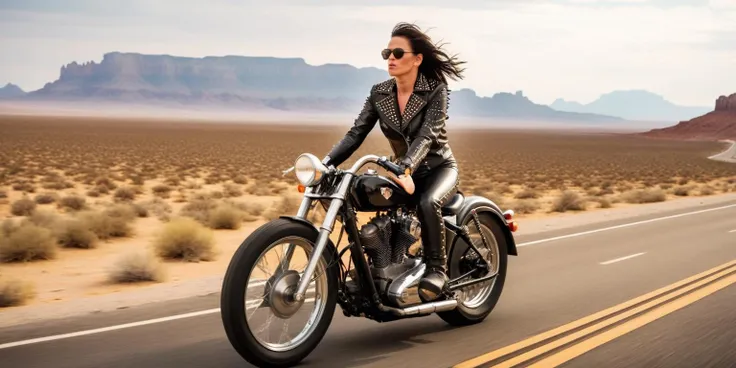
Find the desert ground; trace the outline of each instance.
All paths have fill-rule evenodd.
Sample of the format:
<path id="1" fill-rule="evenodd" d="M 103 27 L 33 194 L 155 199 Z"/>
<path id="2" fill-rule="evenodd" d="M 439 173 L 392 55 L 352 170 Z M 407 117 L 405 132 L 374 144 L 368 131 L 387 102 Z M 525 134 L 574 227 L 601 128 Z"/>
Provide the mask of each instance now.
<path id="1" fill-rule="evenodd" d="M 223 275 L 235 247 L 255 228 L 278 215 L 295 213 L 300 198 L 293 175 L 282 177 L 281 171 L 291 166 L 301 152 L 311 152 L 321 157 L 343 136 L 347 129 L 323 126 L 214 123 L 68 117 L 0 116 L 0 307 L 19 308 L 118 292 L 149 285 Z M 719 195 L 736 191 L 736 164 L 707 159 L 729 147 L 723 142 L 672 141 L 609 133 L 450 129 L 451 143 L 461 168 L 461 190 L 466 194 L 481 194 L 516 212 L 522 220 L 610 208 L 643 206 L 687 197 Z M 364 154 L 390 155 L 390 149 L 377 128 L 347 163 Z"/>

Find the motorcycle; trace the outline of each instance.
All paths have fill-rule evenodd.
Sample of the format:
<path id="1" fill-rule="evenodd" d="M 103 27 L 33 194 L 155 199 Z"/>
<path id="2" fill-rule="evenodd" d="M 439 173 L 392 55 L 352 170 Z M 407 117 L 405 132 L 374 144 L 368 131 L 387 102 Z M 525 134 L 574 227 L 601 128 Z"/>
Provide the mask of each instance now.
<path id="1" fill-rule="evenodd" d="M 249 363 L 263 367 L 293 366 L 306 358 L 321 341 L 329 328 L 337 303 L 346 317 L 364 317 L 381 323 L 435 314 L 451 325 L 462 326 L 481 322 L 491 313 L 498 301 L 505 281 L 508 255 L 518 256 L 513 234 L 517 229 L 513 210 L 502 211 L 493 201 L 480 196 L 465 196 L 459 190 L 442 209 L 446 236 L 448 291 L 433 301 L 423 301 L 416 289 L 425 271 L 415 197 L 409 194 L 391 178 L 379 174 L 373 169 L 357 174 L 366 165 L 372 163 L 397 176 L 402 173 L 400 167 L 385 157 L 369 155 L 360 158 L 347 170 L 324 166 L 314 154 L 306 153 L 299 156 L 291 170 L 295 172 L 303 198 L 295 216 L 282 216 L 263 225 L 248 236 L 234 253 L 223 280 L 221 295 L 221 317 L 226 334 L 233 348 Z M 310 213 L 319 203 L 326 212 L 319 228 L 308 219 Z M 374 216 L 358 230 L 357 214 L 374 212 Z M 263 332 L 274 322 L 286 322 L 275 334 Z M 341 228 L 337 242 L 332 238 L 335 225 L 339 220 Z M 341 251 L 337 247 L 346 232 L 348 243 Z M 291 322 L 304 319 L 304 326 L 294 329 Z M 301 271 L 291 265 L 295 263 L 307 266 Z M 263 254 L 275 249 L 277 255 L 268 257 Z M 271 264 L 276 271 L 265 270 Z M 255 317 L 260 311 L 266 314 Z"/>

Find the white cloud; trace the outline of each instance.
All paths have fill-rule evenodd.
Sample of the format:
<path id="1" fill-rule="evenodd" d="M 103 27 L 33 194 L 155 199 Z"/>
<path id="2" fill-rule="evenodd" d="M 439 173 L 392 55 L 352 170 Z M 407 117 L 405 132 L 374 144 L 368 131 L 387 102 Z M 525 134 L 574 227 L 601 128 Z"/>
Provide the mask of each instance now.
<path id="1" fill-rule="evenodd" d="M 56 78 L 60 65 L 73 61 L 99 60 L 104 52 L 124 51 L 191 56 L 239 54 L 305 58 L 310 63 L 350 63 L 354 65 L 385 67 L 378 52 L 387 43 L 391 28 L 397 21 L 415 21 L 424 26 L 431 26 L 430 36 L 450 42 L 449 49 L 468 61 L 467 79 L 454 87 L 469 87 L 484 95 L 521 89 L 536 102 L 549 103 L 559 97 L 587 102 L 612 89 L 645 89 L 661 94 L 677 103 L 711 105 L 714 98 L 736 85 L 736 73 L 732 72 L 736 50 L 730 40 L 736 39 L 736 12 L 729 11 L 736 0 L 704 0 L 697 7 L 694 0 L 649 1 L 637 3 L 605 3 L 573 4 L 572 0 L 552 2 L 531 1 L 503 2 L 465 3 L 461 6 L 448 7 L 444 1 L 424 1 L 422 6 L 390 5 L 397 3 L 387 1 L 338 3 L 334 2 L 316 6 L 294 1 L 276 0 L 269 2 L 215 0 L 209 3 L 191 0 L 130 1 L 116 13 L 95 8 L 92 14 L 85 12 L 84 0 L 75 0 L 74 11 L 4 10 L 0 0 L 0 38 L 4 51 L 0 56 L 0 82 L 13 81 L 28 89 L 35 89 Z"/>

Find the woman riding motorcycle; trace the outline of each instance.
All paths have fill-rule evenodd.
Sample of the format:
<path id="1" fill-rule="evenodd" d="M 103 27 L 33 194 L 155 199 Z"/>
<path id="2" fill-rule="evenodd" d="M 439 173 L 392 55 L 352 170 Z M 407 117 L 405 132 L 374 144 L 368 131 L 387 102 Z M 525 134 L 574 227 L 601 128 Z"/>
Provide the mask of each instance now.
<path id="1" fill-rule="evenodd" d="M 359 147 L 377 122 L 391 146 L 397 160 L 405 174 L 394 178 L 410 195 L 416 192 L 419 197 L 417 212 L 421 227 L 421 238 L 427 270 L 419 284 L 419 293 L 425 301 L 435 300 L 444 290 L 447 282 L 445 240 L 441 209 L 456 191 L 459 183 L 458 165 L 449 146 L 445 123 L 447 116 L 448 97 L 447 78 L 462 79 L 463 70 L 458 66 L 465 63 L 448 56 L 439 46 L 435 46 L 429 37 L 412 24 L 400 23 L 393 29 L 388 47 L 382 51 L 382 56 L 388 63 L 389 80 L 374 85 L 354 125 L 340 142 L 334 146 L 322 162 L 328 166 L 337 166 L 349 158 Z"/>

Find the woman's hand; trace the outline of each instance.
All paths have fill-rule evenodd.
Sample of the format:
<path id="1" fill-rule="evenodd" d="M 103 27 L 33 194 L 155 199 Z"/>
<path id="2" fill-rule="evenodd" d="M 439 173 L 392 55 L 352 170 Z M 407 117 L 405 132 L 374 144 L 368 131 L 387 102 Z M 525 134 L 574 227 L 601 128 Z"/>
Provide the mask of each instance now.
<path id="1" fill-rule="evenodd" d="M 410 195 L 414 193 L 415 189 L 415 185 L 411 176 L 403 175 L 399 175 L 401 176 L 397 177 L 393 174 L 389 172 L 389 176 L 406 191 Z"/>

